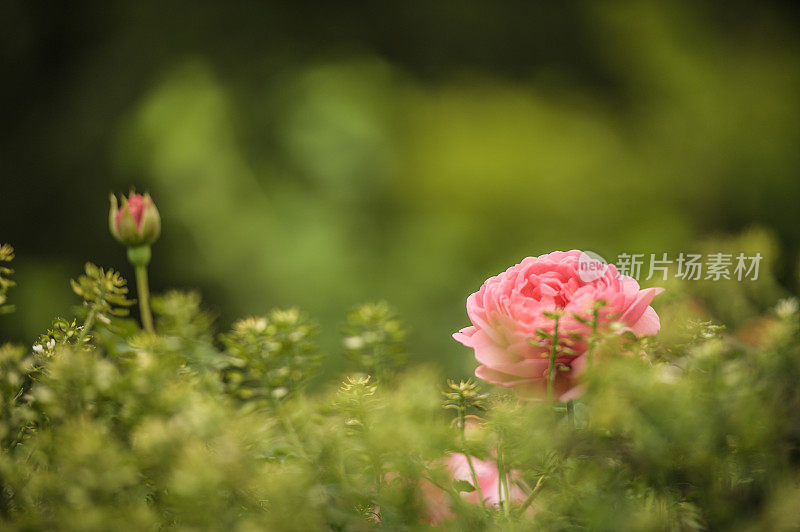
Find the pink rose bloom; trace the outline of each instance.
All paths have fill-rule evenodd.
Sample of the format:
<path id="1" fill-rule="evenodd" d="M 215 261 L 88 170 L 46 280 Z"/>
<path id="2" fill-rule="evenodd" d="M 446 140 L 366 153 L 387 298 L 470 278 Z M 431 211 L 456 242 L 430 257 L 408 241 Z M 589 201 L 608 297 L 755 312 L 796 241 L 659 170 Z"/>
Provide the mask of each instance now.
<path id="1" fill-rule="evenodd" d="M 479 364 L 474 374 L 489 383 L 513 389 L 523 398 L 542 397 L 546 389 L 550 346 L 548 340 L 537 337 L 536 331 L 540 329 L 552 333 L 554 320 L 545 316 L 545 312 L 562 311 L 564 315 L 559 322 L 559 353 L 556 359 L 557 375 L 555 381 L 555 395 L 564 401 L 577 395 L 576 377 L 584 365 L 586 341 L 572 339 L 575 334 L 587 340 L 591 333 L 591 327 L 574 318 L 573 313 L 591 320 L 594 303 L 600 300 L 607 304 L 599 310 L 599 327 L 606 327 L 615 320 L 625 326 L 620 332 L 629 331 L 638 336 L 654 335 L 660 330 L 660 320 L 650 303 L 663 288 L 640 289 L 636 279 L 620 275 L 614 265 L 603 265 L 577 250 L 565 252 L 558 251 L 537 257 L 529 257 L 502 273 L 485 281 L 479 291 L 468 297 L 466 307 L 472 325 L 452 335 L 456 340 L 473 349 Z M 602 268 L 587 272 L 587 265 Z M 565 342 L 573 352 L 562 351 Z M 531 345 L 530 340 L 540 342 L 545 345 Z"/>
<path id="2" fill-rule="evenodd" d="M 501 500 L 499 491 L 500 477 L 496 462 L 492 460 L 482 460 L 472 457 L 472 462 L 484 501 L 487 506 L 498 505 L 508 496 L 504 489 Z M 444 492 L 433 484 L 425 483 L 422 487 L 429 520 L 433 525 L 453 517 L 449 506 Z M 459 453 L 452 453 L 445 462 L 448 472 L 455 481 L 467 481 L 472 485 L 473 481 L 466 455 Z M 509 500 L 514 503 L 522 503 L 526 497 L 525 493 L 511 480 L 518 474 L 512 470 L 508 480 L 510 495 Z M 464 499 L 476 504 L 481 504 L 477 490 L 470 492 L 462 492 L 461 494 Z"/>

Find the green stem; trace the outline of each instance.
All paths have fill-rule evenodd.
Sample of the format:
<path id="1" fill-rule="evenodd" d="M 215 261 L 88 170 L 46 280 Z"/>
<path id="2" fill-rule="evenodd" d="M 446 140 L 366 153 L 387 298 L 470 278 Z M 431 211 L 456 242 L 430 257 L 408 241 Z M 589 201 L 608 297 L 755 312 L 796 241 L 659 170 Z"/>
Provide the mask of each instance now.
<path id="1" fill-rule="evenodd" d="M 293 445 L 295 446 L 298 453 L 304 460 L 310 462 L 311 460 L 307 453 L 306 453 L 302 443 L 290 419 L 286 415 L 284 410 L 278 400 L 273 399 L 273 405 L 276 415 L 281 423 Z"/>
<path id="2" fill-rule="evenodd" d="M 523 515 L 527 509 L 532 503 L 536 494 L 542 486 L 545 476 L 543 475 L 538 478 L 537 483 L 519 509 L 518 515 Z"/>
<path id="3" fill-rule="evenodd" d="M 459 420 L 458 420 L 461 438 L 462 450 L 463 453 L 466 458 L 468 466 L 470 470 L 473 485 L 475 488 L 480 501 L 481 505 L 485 507 L 485 503 L 475 469 L 470 455 L 467 449 L 465 431 L 465 425 L 466 411 L 464 407 L 459 409 Z"/>
<path id="4" fill-rule="evenodd" d="M 11 441 L 8 445 L 6 449 L 11 450 L 15 448 L 18 444 L 22 442 L 27 431 L 33 429 L 35 425 L 29 424 L 21 426 L 17 434 Z"/>
<path id="5" fill-rule="evenodd" d="M 554 386 L 556 374 L 555 367 L 559 338 L 559 318 L 555 318 L 549 360 L 548 371 L 547 394 L 548 401 L 550 404 L 554 404 Z"/>
<path id="6" fill-rule="evenodd" d="M 498 504 L 503 504 L 502 482 L 499 480 L 503 472 L 502 463 L 502 457 L 500 444 L 498 443 L 496 451 L 497 453 L 498 482 Z"/>
<path id="7" fill-rule="evenodd" d="M 511 498 L 510 491 L 509 478 L 510 474 L 506 471 L 505 462 L 504 463 L 504 467 L 503 476 L 501 480 L 504 486 L 505 493 L 504 506 L 504 511 L 506 518 L 510 518 L 510 510 Z"/>
<path id="8" fill-rule="evenodd" d="M 153 320 L 149 302 L 149 288 L 147 267 L 151 258 L 151 250 L 149 245 L 142 245 L 144 246 L 128 247 L 127 254 L 130 263 L 135 266 L 135 272 L 140 310 L 140 315 L 144 329 L 149 333 L 154 334 Z"/>
<path id="9" fill-rule="evenodd" d="M 146 265 L 136 265 L 135 271 L 137 286 L 137 292 L 139 301 L 141 318 L 144 329 L 149 333 L 154 334 L 153 320 L 149 302 L 149 289 L 147 268 Z"/>
<path id="10" fill-rule="evenodd" d="M 510 518 L 510 508 L 508 480 L 502 448 L 500 443 L 498 441 L 497 450 L 497 463 L 499 479 L 498 480 L 498 494 L 499 502 L 502 506 L 504 514 L 506 518 Z M 505 488 L 505 497 L 502 495 Z"/>
<path id="11" fill-rule="evenodd" d="M 444 486 L 436 481 L 434 478 L 429 475 L 423 474 L 422 477 L 433 485 L 449 495 L 454 506 L 461 508 L 464 508 L 465 501 L 461 494 L 451 487 Z"/>
<path id="12" fill-rule="evenodd" d="M 593 356 L 597 341 L 597 336 L 599 317 L 599 311 L 596 307 L 593 310 L 593 316 L 591 328 L 591 334 L 587 351 L 587 367 L 591 367 L 593 362 Z"/>
<path id="13" fill-rule="evenodd" d="M 574 431 L 575 429 L 574 406 L 574 400 L 568 400 L 566 406 L 568 419 L 570 428 Z"/>
<path id="14" fill-rule="evenodd" d="M 92 328 L 97 314 L 97 309 L 93 306 L 89 311 L 86 319 L 82 327 L 81 326 L 81 331 L 76 341 L 76 345 L 80 346 Z"/>

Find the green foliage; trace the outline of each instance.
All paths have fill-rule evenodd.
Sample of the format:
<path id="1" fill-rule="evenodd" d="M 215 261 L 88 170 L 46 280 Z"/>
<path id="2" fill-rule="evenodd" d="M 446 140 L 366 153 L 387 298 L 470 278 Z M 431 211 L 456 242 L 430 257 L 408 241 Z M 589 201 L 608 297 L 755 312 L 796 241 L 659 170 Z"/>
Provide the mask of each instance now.
<path id="1" fill-rule="evenodd" d="M 385 302 L 379 302 L 362 305 L 351 311 L 343 328 L 343 344 L 345 356 L 355 363 L 356 367 L 367 374 L 375 376 L 378 382 L 383 382 L 407 362 L 405 339 L 407 333 L 401 321 L 390 306 Z"/>
<path id="2" fill-rule="evenodd" d="M 358 376 L 354 377 L 347 377 L 341 386 L 339 391 L 339 395 L 336 400 L 336 404 L 346 417 L 346 423 L 348 427 L 354 430 L 360 430 L 364 425 L 364 420 L 367 412 L 377 405 L 374 398 L 377 386 L 371 382 L 371 376 Z"/>
<path id="3" fill-rule="evenodd" d="M 2 403 L 2 409 L 0 409 L 0 449 L 5 450 L 12 448 L 20 441 L 28 424 L 32 419 L 32 414 L 26 403 L 24 395 L 28 390 L 32 382 L 31 377 L 35 370 L 34 362 L 32 358 L 23 348 L 10 344 L 0 345 L 0 399 Z"/>
<path id="4" fill-rule="evenodd" d="M 209 343 L 212 338 L 212 330 L 213 318 L 206 312 L 201 309 L 201 296 L 196 292 L 184 292 L 173 290 L 162 295 L 154 296 L 151 303 L 155 314 L 157 318 L 158 330 L 161 335 L 175 336 L 191 340 L 201 340 Z"/>
<path id="5" fill-rule="evenodd" d="M 112 317 L 123 317 L 129 315 L 129 309 L 135 302 L 127 299 L 128 288 L 126 280 L 117 272 L 112 269 L 104 270 L 91 263 L 85 263 L 85 274 L 80 276 L 77 281 L 71 279 L 71 285 L 74 292 L 83 299 L 83 306 L 88 309 L 85 320 L 74 343 L 83 345 L 89 337 L 96 319 L 109 325 Z"/>
<path id="6" fill-rule="evenodd" d="M 49 357 L 53 355 L 58 347 L 65 346 L 71 346 L 83 348 L 91 348 L 91 338 L 87 335 L 81 335 L 82 327 L 78 325 L 75 319 L 70 321 L 56 316 L 53 320 L 50 328 L 44 333 L 40 335 L 37 341 L 33 346 L 34 353 L 39 357 Z"/>
<path id="7" fill-rule="evenodd" d="M 7 529 L 139 529 L 162 528 L 226 530 L 413 530 L 435 525 L 448 530 L 649 530 L 792 529 L 800 459 L 800 303 L 788 297 L 757 318 L 760 327 L 743 340 L 704 317 L 692 317 L 683 294 L 675 297 L 662 309 L 667 329 L 658 341 L 633 341 L 617 334 L 599 337 L 594 362 L 582 375 L 584 395 L 565 406 L 517 399 L 512 393 L 485 393 L 473 380 L 441 382 L 440 375 L 424 368 L 396 369 L 404 328 L 385 304 L 363 306 L 349 316 L 342 338 L 363 369 L 381 370 L 383 380 L 364 374 L 349 376 L 340 385 L 305 386 L 319 364 L 315 324 L 295 308 L 237 321 L 230 332 L 217 336 L 197 293 L 172 291 L 153 298 L 157 334 L 143 333 L 131 320 L 118 320 L 89 334 L 76 320 L 57 318 L 30 351 L 6 343 L 0 350 L 0 524 Z M 125 283 L 117 274 L 93 267 L 74 285 L 92 314 L 115 318 L 126 310 Z M 496 464 L 505 482 L 491 486 L 513 497 L 486 492 L 485 464 Z M 465 453 L 470 471 L 456 476 L 448 464 L 452 453 Z M 471 497 L 501 499 L 481 504 Z"/>
<path id="8" fill-rule="evenodd" d="M 85 268 L 85 274 L 80 276 L 77 281 L 71 279 L 71 285 L 74 292 L 84 300 L 84 306 L 88 308 L 91 315 L 100 320 L 109 321 L 111 316 L 123 317 L 129 314 L 128 307 L 132 306 L 135 302 L 127 299 L 127 282 L 120 274 L 112 269 L 105 270 L 87 262 Z"/>
<path id="9" fill-rule="evenodd" d="M 444 408 L 455 410 L 457 415 L 454 421 L 461 431 L 465 429 L 467 418 L 474 412 L 481 412 L 486 411 L 488 394 L 480 394 L 478 385 L 471 380 L 457 382 L 448 379 L 447 385 L 442 388 L 442 394 L 444 398 L 443 404 Z"/>
<path id="10" fill-rule="evenodd" d="M 161 356 L 179 357 L 185 360 L 187 366 L 196 370 L 211 369 L 218 370 L 226 364 L 213 343 L 214 332 L 213 325 L 214 319 L 209 313 L 201 309 L 201 296 L 196 292 L 184 292 L 172 290 L 162 295 L 153 296 L 152 307 L 156 318 L 158 337 L 139 337 L 139 341 L 149 344 Z"/>
<path id="11" fill-rule="evenodd" d="M 318 369 L 319 357 L 314 339 L 317 333 L 316 326 L 296 309 L 272 311 L 268 316 L 247 318 L 236 322 L 230 332 L 221 336 L 228 356 L 224 373 L 227 386 L 232 394 L 242 400 L 258 400 L 279 401 L 298 389 Z"/>
<path id="12" fill-rule="evenodd" d="M 10 278 L 13 273 L 13 269 L 9 268 L 6 264 L 12 261 L 14 257 L 14 248 L 7 244 L 2 244 L 0 247 L 0 315 L 14 311 L 13 305 L 6 304 L 7 298 L 7 293 L 9 289 L 16 285 Z"/>

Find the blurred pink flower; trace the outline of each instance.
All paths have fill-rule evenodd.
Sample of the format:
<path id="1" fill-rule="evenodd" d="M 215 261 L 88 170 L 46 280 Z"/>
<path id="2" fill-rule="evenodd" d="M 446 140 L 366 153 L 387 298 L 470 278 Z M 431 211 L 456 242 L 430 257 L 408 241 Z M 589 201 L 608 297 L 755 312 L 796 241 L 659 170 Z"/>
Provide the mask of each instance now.
<path id="1" fill-rule="evenodd" d="M 615 320 L 625 326 L 620 332 L 629 331 L 638 336 L 654 335 L 660 330 L 660 320 L 650 303 L 663 288 L 640 289 L 636 279 L 620 275 L 614 265 L 593 264 L 587 255 L 578 250 L 565 252 L 558 251 L 537 257 L 529 257 L 502 273 L 485 281 L 479 291 L 468 297 L 466 307 L 472 325 L 454 334 L 455 340 L 473 349 L 480 364 L 475 372 L 476 376 L 492 384 L 513 389 L 523 398 L 542 397 L 547 385 L 549 345 L 531 345 L 530 340 L 537 340 L 536 331 L 540 329 L 553 333 L 553 319 L 546 317 L 545 312 L 564 311 L 558 327 L 560 338 L 571 342 L 572 353 L 560 351 L 555 362 L 559 369 L 555 382 L 555 395 L 564 400 L 577 396 L 576 378 L 585 363 L 586 341 L 572 340 L 574 334 L 586 339 L 591 333 L 591 327 L 574 318 L 573 313 L 589 319 L 595 302 L 604 300 L 607 304 L 599 310 L 599 324 L 603 329 Z M 586 275 L 587 259 L 590 266 L 601 266 L 601 270 Z"/>
<path id="2" fill-rule="evenodd" d="M 504 490 L 502 500 L 500 497 L 499 484 L 501 480 L 496 462 L 492 460 L 481 460 L 474 458 L 471 459 L 484 500 L 487 505 L 497 505 L 507 498 Z M 447 467 L 454 480 L 463 480 L 472 483 L 472 477 L 466 455 L 459 453 L 452 453 L 446 461 Z M 509 480 L 510 502 L 522 502 L 525 498 L 523 491 L 511 481 L 516 474 L 512 470 Z M 477 504 L 480 502 L 477 490 L 467 493 L 462 493 L 463 497 Z"/>
<path id="3" fill-rule="evenodd" d="M 508 495 L 503 488 L 502 499 L 500 495 L 500 477 L 496 461 L 490 460 L 482 460 L 472 457 L 471 459 L 484 502 L 488 506 L 498 506 Z M 432 484 L 427 482 L 422 485 L 422 492 L 425 498 L 425 504 L 430 522 L 436 524 L 452 517 L 452 513 L 444 492 Z M 472 485 L 473 481 L 466 455 L 459 453 L 454 453 L 449 455 L 445 462 L 448 473 L 454 481 L 467 481 Z M 510 497 L 507 499 L 513 503 L 520 503 L 524 501 L 526 496 L 522 489 L 512 481 L 518 476 L 518 472 L 512 471 L 508 478 Z M 480 504 L 479 493 L 475 490 L 471 492 L 462 492 L 461 497 L 475 504 Z"/>

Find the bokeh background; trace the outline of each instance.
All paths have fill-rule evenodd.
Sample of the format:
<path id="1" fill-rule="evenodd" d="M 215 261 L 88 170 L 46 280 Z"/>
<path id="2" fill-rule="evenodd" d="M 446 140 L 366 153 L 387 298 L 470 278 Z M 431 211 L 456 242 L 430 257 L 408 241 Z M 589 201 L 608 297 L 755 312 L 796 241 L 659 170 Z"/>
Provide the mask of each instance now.
<path id="1" fill-rule="evenodd" d="M 449 1 L 357 3 L 321 2 L 4 2 L 0 5 L 3 111 L 1 134 L 0 239 L 17 247 L 17 288 L 9 295 L 19 311 L 0 320 L 0 337 L 30 342 L 56 314 L 68 314 L 75 301 L 68 284 L 87 260 L 131 274 L 122 248 L 107 234 L 107 193 L 149 189 L 163 215 L 163 236 L 153 249 L 152 289 L 198 288 L 223 329 L 236 317 L 296 304 L 321 322 L 325 349 L 336 355 L 336 333 L 346 309 L 362 301 L 385 299 L 398 308 L 411 327 L 411 359 L 436 361 L 448 370 L 466 372 L 475 364 L 449 334 L 467 323 L 463 301 L 487 277 L 528 256 L 559 249 L 586 248 L 612 259 L 622 252 L 686 252 L 743 234 L 754 249 L 764 248 L 782 291 L 795 290 L 800 238 L 800 8 L 791 3 Z"/>

